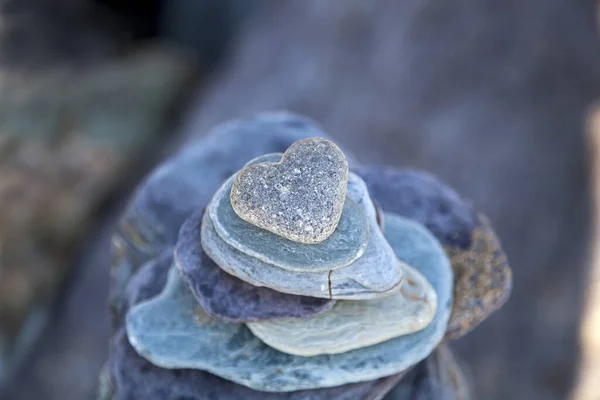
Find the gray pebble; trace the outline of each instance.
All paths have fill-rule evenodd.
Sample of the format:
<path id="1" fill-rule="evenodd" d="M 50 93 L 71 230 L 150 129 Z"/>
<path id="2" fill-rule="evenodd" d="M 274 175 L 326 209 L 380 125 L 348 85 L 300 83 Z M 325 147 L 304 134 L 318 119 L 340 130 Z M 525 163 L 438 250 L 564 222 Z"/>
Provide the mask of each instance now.
<path id="1" fill-rule="evenodd" d="M 348 174 L 348 163 L 344 154 L 334 142 L 321 138 L 308 138 L 296 142 L 287 149 L 279 163 L 266 162 L 245 167 L 236 178 L 231 189 L 231 203 L 236 213 L 243 219 L 252 224 L 299 243 L 312 244 L 321 242 L 332 234 L 340 219 L 345 199 Z"/>
<path id="2" fill-rule="evenodd" d="M 114 393 L 109 399 L 114 400 L 241 400 L 379 400 L 395 386 L 404 375 L 404 372 L 376 380 L 344 385 L 336 387 L 288 392 L 268 392 L 256 391 L 204 371 L 189 369 L 166 369 L 155 366 L 137 354 L 128 341 L 124 331 L 120 330 L 113 338 L 111 356 L 109 360 L 110 382 L 106 383 Z"/>

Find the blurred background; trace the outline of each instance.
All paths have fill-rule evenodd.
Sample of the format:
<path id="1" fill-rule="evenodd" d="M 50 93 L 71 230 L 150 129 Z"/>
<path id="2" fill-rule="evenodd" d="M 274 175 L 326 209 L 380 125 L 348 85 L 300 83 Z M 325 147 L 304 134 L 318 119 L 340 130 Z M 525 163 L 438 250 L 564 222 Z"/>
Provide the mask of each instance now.
<path id="1" fill-rule="evenodd" d="M 594 252 L 600 164 L 594 156 L 600 144 L 600 76 L 599 7 L 595 0 L 371 0 L 0 0 L 0 399 L 93 399 L 95 395 L 98 374 L 107 356 L 109 331 L 107 306 L 111 229 L 133 189 L 153 166 L 218 123 L 262 111 L 287 109 L 311 116 L 362 162 L 421 168 L 433 172 L 490 217 L 502 241 L 514 271 L 514 291 L 507 305 L 472 333 L 453 344 L 479 399 L 600 400 L 600 265 Z"/>

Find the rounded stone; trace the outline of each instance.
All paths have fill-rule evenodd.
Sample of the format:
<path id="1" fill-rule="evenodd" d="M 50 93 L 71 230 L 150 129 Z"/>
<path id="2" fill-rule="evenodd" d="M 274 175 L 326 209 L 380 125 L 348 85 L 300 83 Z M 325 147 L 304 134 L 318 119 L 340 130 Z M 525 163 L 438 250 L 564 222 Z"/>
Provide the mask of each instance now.
<path id="1" fill-rule="evenodd" d="M 330 236 L 336 228 L 342 213 L 348 177 L 348 163 L 344 154 L 334 142 L 321 138 L 307 138 L 294 143 L 286 150 L 280 162 L 265 162 L 245 167 L 237 176 L 233 183 L 231 191 L 231 204 L 236 213 L 247 222 L 272 232 L 287 239 L 301 243 L 312 244 L 321 242 Z"/>
<path id="2" fill-rule="evenodd" d="M 283 319 L 256 322 L 247 324 L 252 333 L 268 345 L 283 352 L 301 356 L 313 356 L 321 354 L 337 354 L 383 342 L 390 339 L 421 330 L 431 322 L 437 308 L 437 295 L 425 278 L 413 268 L 405 265 L 405 276 L 402 284 L 387 297 L 361 301 L 338 301 L 332 310 L 305 320 L 287 318 Z M 412 230 L 411 223 L 407 223 L 407 229 Z"/>

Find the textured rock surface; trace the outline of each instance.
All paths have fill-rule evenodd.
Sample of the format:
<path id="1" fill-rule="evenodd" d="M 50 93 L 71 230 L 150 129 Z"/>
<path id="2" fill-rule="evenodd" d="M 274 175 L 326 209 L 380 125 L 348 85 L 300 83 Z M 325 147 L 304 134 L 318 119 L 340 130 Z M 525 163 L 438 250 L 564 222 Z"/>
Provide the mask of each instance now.
<path id="1" fill-rule="evenodd" d="M 287 239 L 306 244 L 320 243 L 331 235 L 339 222 L 345 200 L 348 175 L 348 163 L 342 151 L 331 141 L 321 138 L 306 138 L 295 143 L 287 149 L 279 163 L 262 163 L 246 167 L 236 177 L 231 190 L 231 204 L 236 213 L 243 219 L 252 224 L 275 233 Z"/>
<path id="2" fill-rule="evenodd" d="M 201 309 L 174 269 L 169 277 L 169 282 L 160 296 L 138 305 L 127 313 L 127 334 L 136 351 L 156 365 L 166 368 L 191 368 L 204 370 L 255 389 L 287 391 L 340 385 L 346 383 L 374 379 L 399 372 L 425 358 L 438 344 L 443 337 L 452 308 L 452 272 L 449 264 L 434 264 L 423 262 L 419 270 L 430 282 L 436 291 L 439 305 L 433 321 L 423 330 L 374 345 L 340 354 L 309 357 L 299 357 L 279 352 L 266 345 L 253 335 L 244 325 L 227 323 L 210 318 Z M 406 237 L 394 237 L 394 218 L 389 216 L 386 230 L 388 239 L 394 248 L 399 250 L 398 258 L 403 258 L 401 250 L 406 249 Z"/>
<path id="3" fill-rule="evenodd" d="M 181 273 L 182 277 L 206 313 L 211 316 L 233 322 L 259 321 L 285 317 L 308 317 L 321 312 L 329 310 L 335 304 L 335 300 L 292 295 L 277 292 L 268 288 L 253 286 L 225 272 L 212 261 L 201 248 L 200 229 L 202 218 L 202 212 L 198 211 L 190 216 L 182 226 L 175 253 L 176 266 Z"/>
<path id="4" fill-rule="evenodd" d="M 351 174 L 347 191 L 348 197 L 358 204 L 366 215 L 369 222 L 369 243 L 362 257 L 346 267 L 322 272 L 301 272 L 285 270 L 263 262 L 240 252 L 227 244 L 216 232 L 209 214 L 205 214 L 202 230 L 202 239 L 203 247 L 207 253 L 221 268 L 243 280 L 256 286 L 265 286 L 281 292 L 308 296 L 341 299 L 364 299 L 384 296 L 399 284 L 402 278 L 402 267 L 383 235 L 377 224 L 375 210 L 363 181 L 358 176 Z"/>
<path id="5" fill-rule="evenodd" d="M 326 271 L 346 266 L 363 255 L 369 240 L 369 222 L 360 207 L 353 201 L 346 197 L 343 207 L 343 211 L 336 229 L 329 237 L 319 243 L 309 245 L 292 241 L 248 223 L 239 217 L 233 209 L 229 200 L 229 196 L 235 176 L 233 176 L 218 190 L 207 208 L 216 231 L 222 239 L 230 245 L 243 253 L 275 266 L 288 270 L 303 272 L 313 272 Z"/>
<path id="6" fill-rule="evenodd" d="M 294 142 L 307 137 L 324 136 L 324 132 L 311 120 L 288 112 L 262 114 L 250 119 L 230 121 L 211 130 L 207 136 L 191 143 L 179 153 L 156 169 L 140 186 L 126 210 L 113 239 L 113 250 L 115 257 L 111 273 L 111 307 L 117 320 L 123 314 L 124 286 L 131 275 L 143 262 L 157 256 L 167 247 L 174 246 L 182 223 L 193 212 L 206 206 L 223 182 L 250 160 L 268 153 L 282 152 Z"/>
<path id="7" fill-rule="evenodd" d="M 62 283 L 73 261 L 74 251 L 95 212 L 113 190 L 156 153 L 158 143 L 176 106 L 186 92 L 194 71 L 183 57 L 162 47 L 106 63 L 98 67 L 30 74 L 5 73 L 0 80 L 0 226 L 0 356 L 0 364 L 14 364 L 12 358 L 24 353 L 43 324 L 44 311 Z M 0 376 L 6 366 L 0 366 Z"/>
<path id="8" fill-rule="evenodd" d="M 480 216 L 452 190 L 430 175 L 415 171 L 400 170 L 388 167 L 362 167 L 356 171 L 365 181 L 371 194 L 385 211 L 396 213 L 415 220 L 425 225 L 443 245 L 452 262 L 455 279 L 455 288 L 453 312 L 448 329 L 448 338 L 460 337 L 483 321 L 493 312 L 503 305 L 511 291 L 512 283 L 511 271 L 499 242 L 485 217 Z"/>
<path id="9" fill-rule="evenodd" d="M 426 263 L 437 269 L 446 269 L 449 262 L 443 250 L 435 238 L 423 227 L 406 219 L 392 215 L 390 235 L 394 235 L 396 242 L 405 244 L 403 248 L 395 247 L 397 254 L 403 256 L 405 274 L 402 284 L 390 296 L 378 299 L 359 301 L 338 301 L 332 310 L 306 320 L 284 319 L 251 323 L 247 324 L 252 333 L 270 346 L 286 353 L 304 356 L 312 356 L 320 354 L 337 354 L 379 343 L 397 337 L 421 330 L 431 322 L 437 309 L 437 296 L 432 287 L 418 271 Z"/>

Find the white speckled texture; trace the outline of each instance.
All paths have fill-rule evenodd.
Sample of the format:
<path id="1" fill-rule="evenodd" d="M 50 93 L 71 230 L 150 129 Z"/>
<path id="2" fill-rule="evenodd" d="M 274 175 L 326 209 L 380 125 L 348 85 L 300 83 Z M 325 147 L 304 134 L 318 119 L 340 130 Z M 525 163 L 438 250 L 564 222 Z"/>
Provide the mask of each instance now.
<path id="1" fill-rule="evenodd" d="M 333 233 L 339 221 L 345 199 L 348 176 L 348 163 L 342 151 L 331 141 L 321 138 L 308 138 L 296 142 L 287 149 L 279 163 L 268 162 L 247 166 L 237 175 L 231 190 L 231 204 L 236 213 L 243 219 L 254 225 L 296 242 L 310 244 L 322 242 Z"/>

